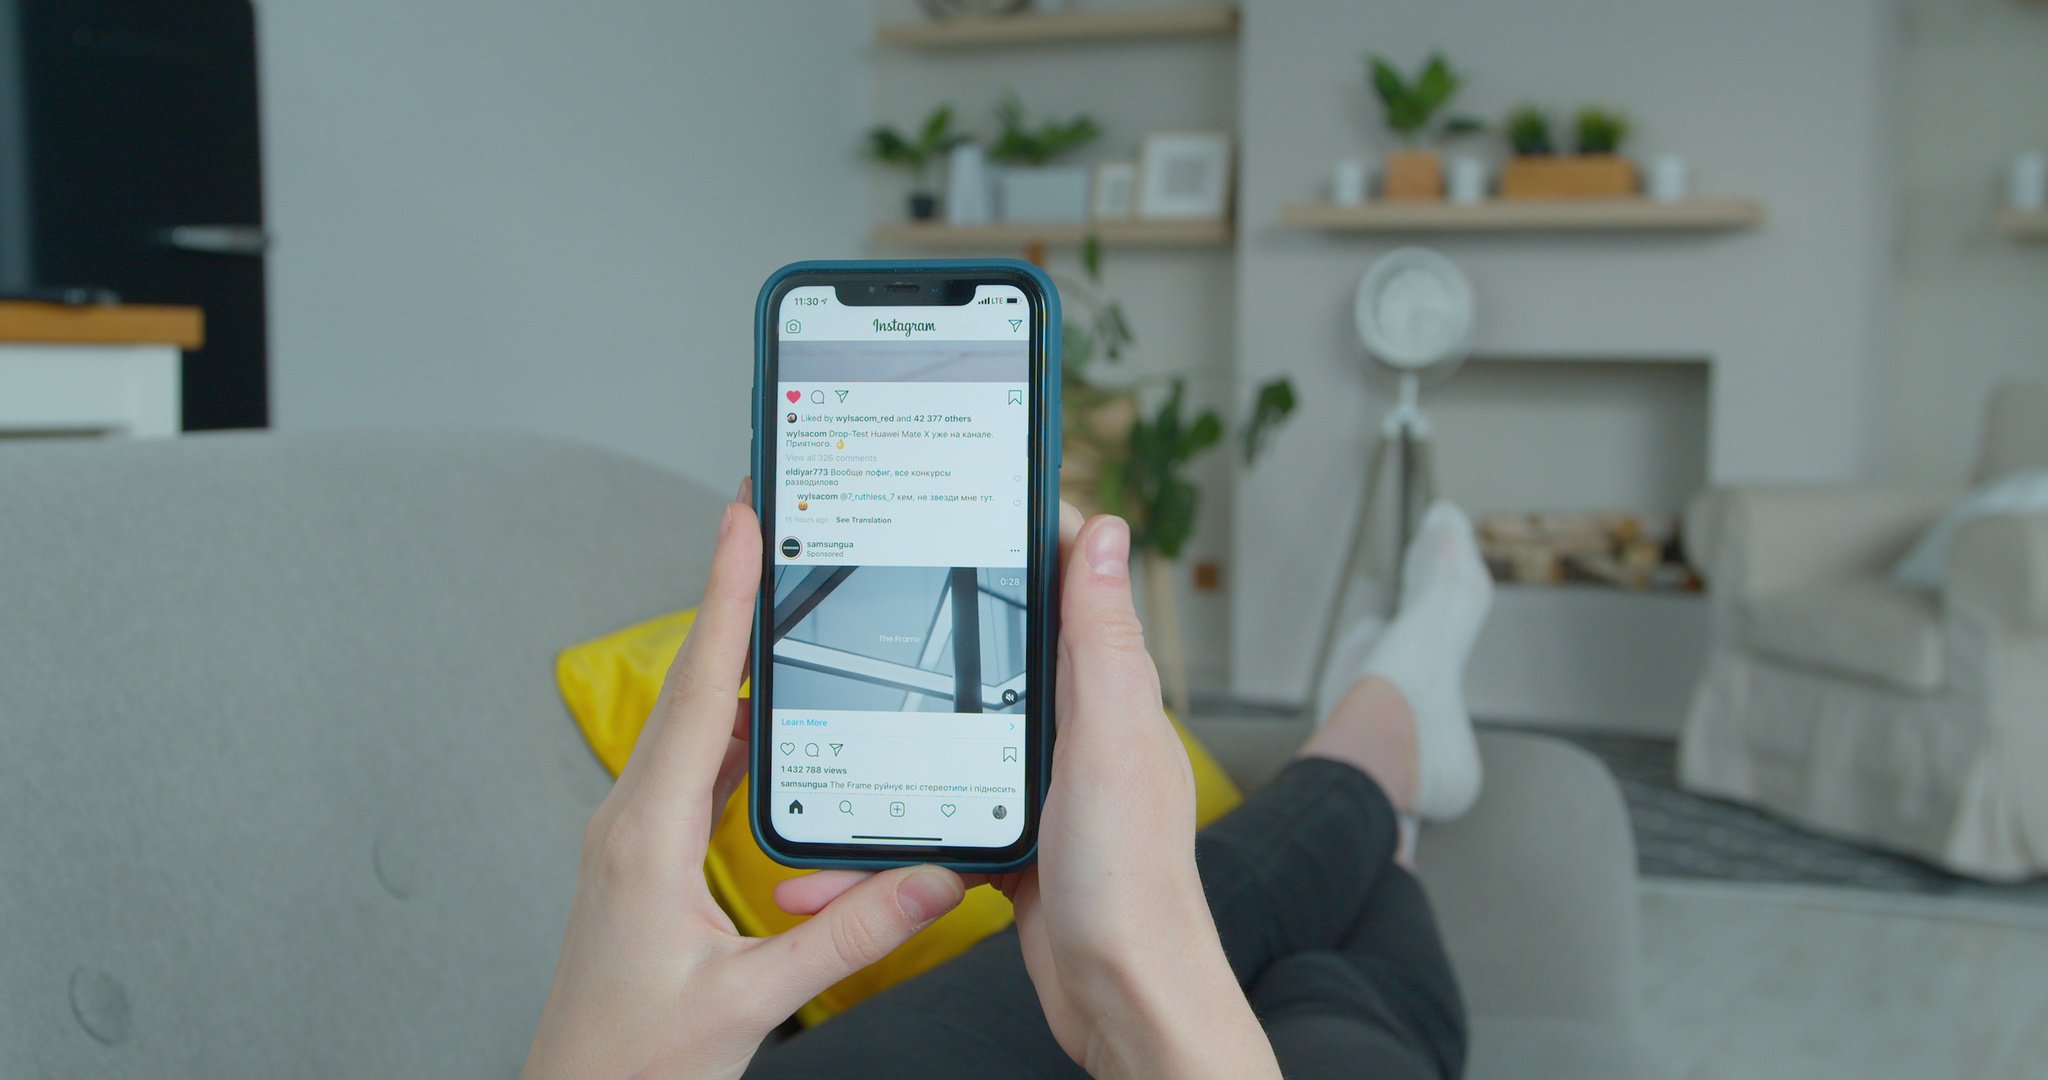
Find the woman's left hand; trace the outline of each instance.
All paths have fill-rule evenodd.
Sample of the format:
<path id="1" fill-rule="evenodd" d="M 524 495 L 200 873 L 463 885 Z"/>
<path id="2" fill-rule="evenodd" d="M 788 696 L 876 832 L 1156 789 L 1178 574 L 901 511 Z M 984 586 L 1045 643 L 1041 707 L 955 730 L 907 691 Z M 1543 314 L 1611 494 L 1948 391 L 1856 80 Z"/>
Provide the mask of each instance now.
<path id="1" fill-rule="evenodd" d="M 768 1033 L 814 995 L 883 956 L 959 903 L 964 889 L 958 875 L 935 866 L 904 867 L 865 877 L 823 905 L 813 918 L 773 938 L 744 938 L 711 896 L 702 871 L 709 835 L 721 809 L 747 769 L 748 711 L 737 695 L 745 674 L 761 561 L 760 533 L 752 509 L 736 501 L 724 512 L 709 580 L 696 620 L 622 775 L 587 826 L 577 887 L 556 973 L 526 1064 L 525 1077 L 641 1076 L 738 1077 Z"/>

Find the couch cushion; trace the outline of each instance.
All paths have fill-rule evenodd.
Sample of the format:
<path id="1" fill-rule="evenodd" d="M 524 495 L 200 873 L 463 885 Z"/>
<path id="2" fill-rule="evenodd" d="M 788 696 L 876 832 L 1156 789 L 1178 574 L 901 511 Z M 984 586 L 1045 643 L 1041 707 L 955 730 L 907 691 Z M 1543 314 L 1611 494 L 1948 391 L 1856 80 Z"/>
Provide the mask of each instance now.
<path id="1" fill-rule="evenodd" d="M 561 646 L 696 600 L 722 499 L 678 476 L 618 456 L 549 440 L 498 436 L 370 433 L 346 436 L 206 436 L 154 442 L 7 446 L 0 458 L 0 902 L 0 1077 L 515 1076 L 549 985 L 576 872 L 583 824 L 610 784 L 553 691 L 551 664 Z"/>
<path id="2" fill-rule="evenodd" d="M 1939 691 L 1944 677 L 1944 654 L 1939 603 L 1933 597 L 1879 577 L 1860 577 L 1820 583 L 1759 598 L 1745 606 L 1744 640 L 1752 649 L 1777 659 L 1916 692 Z"/>
<path id="3" fill-rule="evenodd" d="M 1623 1027 L 1540 1018 L 1476 1015 L 1471 1020 L 1471 1039 L 1465 1080 L 1523 1080 L 1540 1077 L 1579 1080 L 1652 1080 L 1669 1074 L 1650 1055 L 1646 1046 Z"/>

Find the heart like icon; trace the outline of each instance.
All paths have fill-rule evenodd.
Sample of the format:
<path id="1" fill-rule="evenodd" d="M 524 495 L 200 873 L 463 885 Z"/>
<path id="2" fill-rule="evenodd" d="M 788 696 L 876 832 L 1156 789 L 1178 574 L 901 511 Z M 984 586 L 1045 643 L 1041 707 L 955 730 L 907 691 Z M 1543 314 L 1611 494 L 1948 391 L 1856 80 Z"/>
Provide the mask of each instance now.
<path id="1" fill-rule="evenodd" d="M 956 812 L 956 808 L 955 804 L 947 803 L 940 806 L 940 810 L 943 816 L 950 818 Z"/>
<path id="2" fill-rule="evenodd" d="M 793 742 L 783 742 L 779 744 L 779 751 L 784 755 L 790 755 L 794 753 L 795 745 Z"/>
<path id="3" fill-rule="evenodd" d="M 785 395 L 786 399 L 791 403 L 795 403 L 799 401 L 802 396 L 800 390 L 788 390 Z"/>

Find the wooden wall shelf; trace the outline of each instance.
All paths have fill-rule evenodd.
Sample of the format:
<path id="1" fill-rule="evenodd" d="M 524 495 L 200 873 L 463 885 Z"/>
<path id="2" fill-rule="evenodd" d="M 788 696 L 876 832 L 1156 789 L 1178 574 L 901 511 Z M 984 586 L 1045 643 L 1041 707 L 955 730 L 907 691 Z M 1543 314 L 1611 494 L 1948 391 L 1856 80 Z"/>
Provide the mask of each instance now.
<path id="1" fill-rule="evenodd" d="M 1229 37 L 1237 33 L 1239 16 L 1236 6 L 1206 5 L 1109 12 L 1083 12 L 986 18 L 964 18 L 923 23 L 905 23 L 877 29 L 877 44 L 909 48 L 936 49 L 1006 47 L 1072 42 L 1125 41 L 1193 37 Z"/>
<path id="2" fill-rule="evenodd" d="M 2048 212 L 2026 212 L 2010 209 L 2005 209 L 1998 212 L 1997 221 L 2000 228 L 2014 238 L 2024 240 L 2048 241 Z"/>
<path id="3" fill-rule="evenodd" d="M 1764 206 L 1750 199 L 1699 199 L 1670 203 L 1630 197 L 1626 199 L 1498 200 L 1468 205 L 1429 201 L 1372 201 L 1351 207 L 1325 203 L 1290 204 L 1282 207 L 1281 220 L 1285 225 L 1336 232 L 1392 233 L 1415 232 L 1723 231 L 1753 228 L 1764 223 Z"/>
<path id="4" fill-rule="evenodd" d="M 1234 233 L 1228 220 L 1193 221 L 1107 221 L 1079 224 L 994 223 L 976 226 L 954 226 L 943 223 L 901 223 L 876 226 L 872 238 L 878 244 L 922 248 L 995 250 L 1026 247 L 1037 244 L 1052 246 L 1078 246 L 1092 233 L 1107 247 L 1192 247 L 1229 245 Z"/>
<path id="5" fill-rule="evenodd" d="M 126 304 L 75 306 L 49 303 L 0 301 L 0 341 L 15 343 L 121 345 L 173 345 L 185 350 L 197 350 L 203 343 L 203 314 L 195 307 Z"/>

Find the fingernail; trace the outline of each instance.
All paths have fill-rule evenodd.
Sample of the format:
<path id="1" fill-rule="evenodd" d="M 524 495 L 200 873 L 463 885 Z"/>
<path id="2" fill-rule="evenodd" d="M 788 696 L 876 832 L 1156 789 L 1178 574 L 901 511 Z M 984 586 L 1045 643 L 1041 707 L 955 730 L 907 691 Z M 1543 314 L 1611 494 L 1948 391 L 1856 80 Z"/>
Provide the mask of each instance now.
<path id="1" fill-rule="evenodd" d="M 897 900 L 902 911 L 916 923 L 921 925 L 939 917 L 958 905 L 964 893 L 957 876 L 941 869 L 927 867 L 905 877 L 898 885 Z"/>
<path id="2" fill-rule="evenodd" d="M 1108 577 L 1128 578 L 1128 567 L 1130 536 L 1128 525 L 1120 518 L 1111 516 L 1095 527 L 1086 545 L 1087 561 L 1095 573 Z"/>
<path id="3" fill-rule="evenodd" d="M 747 482 L 746 478 L 742 478 L 737 487 L 735 495 L 734 502 L 742 502 L 746 501 L 746 494 Z"/>
<path id="4" fill-rule="evenodd" d="M 729 503 L 723 510 L 718 532 L 722 539 L 729 531 L 734 521 L 734 504 Z"/>

